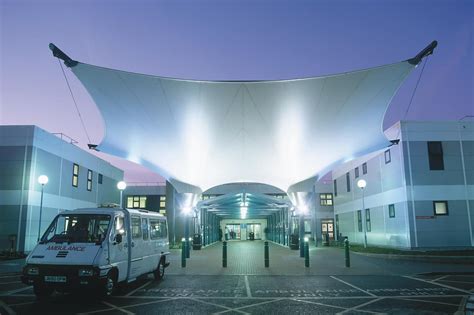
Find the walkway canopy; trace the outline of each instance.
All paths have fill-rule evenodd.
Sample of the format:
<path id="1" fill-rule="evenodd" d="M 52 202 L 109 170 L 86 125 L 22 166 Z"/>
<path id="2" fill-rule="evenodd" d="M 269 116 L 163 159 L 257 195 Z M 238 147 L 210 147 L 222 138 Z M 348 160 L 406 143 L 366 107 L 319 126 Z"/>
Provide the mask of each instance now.
<path id="1" fill-rule="evenodd" d="M 105 123 L 105 138 L 96 146 L 98 150 L 141 164 L 170 180 L 178 190 L 191 184 L 198 192 L 222 184 L 236 182 L 257 182 L 272 185 L 286 191 L 294 184 L 323 175 L 336 165 L 390 144 L 382 129 L 384 115 L 392 98 L 401 84 L 423 57 L 432 53 L 437 42 L 434 42 L 415 57 L 405 61 L 363 70 L 319 77 L 274 81 L 202 81 L 178 79 L 133 73 L 90 65 L 73 60 L 51 43 L 50 47 L 55 56 L 61 58 L 83 84 L 99 108 Z"/>

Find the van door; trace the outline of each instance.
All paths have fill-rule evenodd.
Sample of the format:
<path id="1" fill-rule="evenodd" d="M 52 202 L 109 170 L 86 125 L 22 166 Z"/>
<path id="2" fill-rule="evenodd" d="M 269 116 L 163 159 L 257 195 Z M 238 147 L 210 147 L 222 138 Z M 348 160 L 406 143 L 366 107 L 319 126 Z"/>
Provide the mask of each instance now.
<path id="1" fill-rule="evenodd" d="M 125 227 L 125 220 L 123 214 L 115 217 L 113 228 L 111 230 L 109 241 L 109 262 L 112 266 L 116 266 L 119 270 L 119 274 L 118 281 L 122 281 L 126 279 L 128 271 L 128 243 L 127 230 Z M 121 234 L 122 242 L 117 242 L 117 234 Z"/>
<path id="2" fill-rule="evenodd" d="M 143 257 L 145 254 L 143 246 L 142 231 L 142 226 L 141 217 L 137 215 L 131 215 L 131 244 L 130 248 L 131 252 L 130 279 L 131 280 L 146 272 L 144 269 L 144 261 Z"/>

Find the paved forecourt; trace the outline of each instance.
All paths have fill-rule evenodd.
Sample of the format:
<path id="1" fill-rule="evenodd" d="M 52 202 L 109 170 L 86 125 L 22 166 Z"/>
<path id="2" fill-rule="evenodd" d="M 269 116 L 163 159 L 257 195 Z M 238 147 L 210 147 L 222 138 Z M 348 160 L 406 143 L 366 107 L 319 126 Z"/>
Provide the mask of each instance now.
<path id="1" fill-rule="evenodd" d="M 123 287 L 113 298 L 100 299 L 85 295 L 55 294 L 49 302 L 37 302 L 31 287 L 21 284 L 18 273 L 10 270 L 0 275 L 0 314 L 58 313 L 67 314 L 85 313 L 90 314 L 136 314 L 147 313 L 180 314 L 257 314 L 320 313 L 335 314 L 339 313 L 356 314 L 386 313 L 393 314 L 452 314 L 462 309 L 468 296 L 474 294 L 474 277 L 471 265 L 448 265 L 380 259 L 351 254 L 351 268 L 344 267 L 344 254 L 342 249 L 311 247 L 311 268 L 304 268 L 304 259 L 299 257 L 299 251 L 293 251 L 275 244 L 270 244 L 270 267 L 265 269 L 263 261 L 263 242 L 229 242 L 228 268 L 222 268 L 222 244 L 218 243 L 200 251 L 192 251 L 185 268 L 181 268 L 180 252 L 175 249 L 170 257 L 171 267 L 167 269 L 164 280 L 156 283 L 150 275 Z"/>
<path id="2" fill-rule="evenodd" d="M 0 314 L 58 313 L 69 314 L 85 313 L 116 314 L 167 313 L 171 314 L 188 313 L 200 314 L 221 313 L 259 314 L 264 313 L 286 314 L 290 312 L 303 313 L 326 313 L 330 314 L 343 313 L 396 313 L 411 314 L 428 313 L 451 314 L 463 307 L 463 299 L 474 292 L 474 275 L 379 276 L 342 275 L 338 276 L 267 276 L 245 275 L 236 276 L 168 275 L 162 282 L 156 282 L 150 277 L 138 280 L 122 289 L 116 296 L 102 300 L 86 295 L 56 294 L 47 302 L 38 302 L 34 296 L 31 288 L 19 283 L 19 277 L 14 275 L 0 278 Z"/>

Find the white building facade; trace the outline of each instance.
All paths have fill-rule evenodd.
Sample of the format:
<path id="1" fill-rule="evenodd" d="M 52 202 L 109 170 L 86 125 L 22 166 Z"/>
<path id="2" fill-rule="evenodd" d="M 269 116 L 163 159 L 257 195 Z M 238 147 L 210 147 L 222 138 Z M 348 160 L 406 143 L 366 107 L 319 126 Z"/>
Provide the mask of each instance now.
<path id="1" fill-rule="evenodd" d="M 399 144 L 355 160 L 333 170 L 334 207 L 336 231 L 342 237 L 347 236 L 351 242 L 363 244 L 366 233 L 368 245 L 402 248 L 468 248 L 473 246 L 474 200 L 474 121 L 427 122 L 401 121 L 385 131 L 390 139 L 400 139 Z M 356 185 L 359 179 L 364 179 L 367 185 L 363 190 Z"/>
<path id="2" fill-rule="evenodd" d="M 60 211 L 86 207 L 95 207 L 99 204 L 109 202 L 119 204 L 120 194 L 116 187 L 117 182 L 123 179 L 123 171 L 113 166 L 109 163 L 81 149 L 72 143 L 64 140 L 36 126 L 0 126 L 0 250 L 12 250 L 28 252 L 34 247 L 37 242 L 39 225 L 39 217 L 41 202 L 41 186 L 38 182 L 39 175 L 46 175 L 50 181 L 44 186 L 41 223 L 41 234 L 45 231 L 56 214 Z"/>

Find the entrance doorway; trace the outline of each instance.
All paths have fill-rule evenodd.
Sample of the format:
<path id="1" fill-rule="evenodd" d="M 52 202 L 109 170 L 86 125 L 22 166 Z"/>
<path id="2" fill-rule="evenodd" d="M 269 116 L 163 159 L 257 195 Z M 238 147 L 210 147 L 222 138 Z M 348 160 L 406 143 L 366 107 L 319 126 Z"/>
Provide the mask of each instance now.
<path id="1" fill-rule="evenodd" d="M 253 234 L 255 240 L 261 239 L 261 224 L 259 223 L 250 223 L 252 224 L 247 224 L 247 238 L 248 240 L 252 238 L 250 238 L 250 233 L 254 233 Z"/>
<path id="2" fill-rule="evenodd" d="M 324 219 L 320 221 L 322 222 L 321 223 L 322 239 L 325 240 L 326 238 L 326 234 L 328 234 L 329 238 L 329 240 L 334 240 L 334 220 L 332 219 Z"/>
<path id="3" fill-rule="evenodd" d="M 240 224 L 227 224 L 225 227 L 225 236 L 226 240 L 239 240 L 241 239 L 241 235 Z"/>

